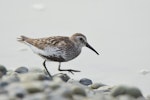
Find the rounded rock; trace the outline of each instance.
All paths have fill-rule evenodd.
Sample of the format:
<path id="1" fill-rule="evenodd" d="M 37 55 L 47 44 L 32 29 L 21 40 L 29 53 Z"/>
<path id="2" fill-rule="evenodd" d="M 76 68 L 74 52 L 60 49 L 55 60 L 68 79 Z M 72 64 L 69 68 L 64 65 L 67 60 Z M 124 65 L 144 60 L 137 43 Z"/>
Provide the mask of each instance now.
<path id="1" fill-rule="evenodd" d="M 92 80 L 91 80 L 87 78 L 84 78 L 79 81 L 81 84 L 82 84 L 87 86 L 92 84 L 93 83 Z"/>
<path id="2" fill-rule="evenodd" d="M 86 96 L 86 93 L 84 89 L 80 87 L 75 86 L 73 87 L 72 88 L 72 93 L 77 95 Z"/>
<path id="3" fill-rule="evenodd" d="M 111 90 L 115 87 L 113 86 L 109 86 L 105 85 L 107 86 L 103 86 L 99 88 L 98 87 L 98 92 L 102 92 L 105 93 L 103 92 L 108 93 L 111 91 L 113 91 Z"/>
<path id="4" fill-rule="evenodd" d="M 9 83 L 17 82 L 21 81 L 20 80 L 18 76 L 11 75 L 13 76 L 4 76 L 2 77 L 2 81 Z"/>
<path id="5" fill-rule="evenodd" d="M 23 99 L 19 99 L 20 100 L 51 100 L 49 97 L 48 99 L 44 93 L 34 93 L 36 94 L 28 95 L 24 98 Z M 15 98 L 15 100 L 16 100 L 16 99 Z M 17 100 L 18 100 L 18 99 L 17 99 Z"/>
<path id="6" fill-rule="evenodd" d="M 100 87 L 105 86 L 107 86 L 101 83 L 95 83 L 89 86 L 91 87 L 89 88 L 94 89 L 98 89 Z"/>
<path id="7" fill-rule="evenodd" d="M 27 91 L 23 88 L 25 87 L 22 87 L 20 83 L 16 82 L 17 83 L 13 83 L 7 86 L 6 89 L 8 92 L 8 96 L 9 94 L 10 99 L 19 98 L 24 98 L 25 96 L 26 94 L 27 96 Z"/>
<path id="8" fill-rule="evenodd" d="M 54 81 L 49 83 L 49 88 L 53 90 L 53 91 L 59 89 L 61 86 L 61 84 L 57 82 Z"/>
<path id="9" fill-rule="evenodd" d="M 23 88 L 24 87 L 25 88 L 27 92 L 33 94 L 31 93 L 36 93 L 44 91 L 45 87 L 43 83 L 39 81 L 31 81 L 29 82 L 23 82 L 25 83 L 21 84 Z"/>
<path id="10" fill-rule="evenodd" d="M 35 73 L 29 72 L 31 73 L 20 74 L 19 76 L 21 81 L 23 82 L 27 81 L 31 81 L 40 80 L 38 81 L 47 80 L 51 80 L 50 77 L 49 77 L 42 73 Z"/>
<path id="11" fill-rule="evenodd" d="M 125 86 L 116 86 L 118 87 L 114 87 L 111 92 L 111 94 L 114 98 L 115 97 L 122 95 L 125 95 L 127 90 L 127 87 Z"/>
<path id="12" fill-rule="evenodd" d="M 72 99 L 72 92 L 70 91 L 64 91 L 62 94 L 63 97 Z"/>
<path id="13" fill-rule="evenodd" d="M 4 88 L 0 88 L 0 95 L 2 94 L 8 94 L 9 91 Z M 2 97 L 0 96 L 0 97 Z M 0 100 L 1 100 L 1 99 Z"/>
<path id="14" fill-rule="evenodd" d="M 138 88 L 134 87 L 132 87 L 128 89 L 127 94 L 135 98 L 142 97 L 143 97 L 142 93 L 141 92 Z"/>
<path id="15" fill-rule="evenodd" d="M 135 98 L 142 97 L 143 97 L 142 93 L 141 92 L 138 88 L 132 87 L 122 86 L 118 86 L 116 87 L 111 91 L 111 95 L 114 97 L 116 97 L 122 95 L 128 95 Z"/>
<path id="16" fill-rule="evenodd" d="M 2 75 L 6 75 L 7 71 L 6 67 L 2 65 L 0 65 L 0 71 Z"/>
<path id="17" fill-rule="evenodd" d="M 0 72 L 0 78 L 2 78 L 3 74 L 4 73 Z"/>
<path id="18" fill-rule="evenodd" d="M 61 78 L 64 82 L 66 82 L 71 78 L 66 74 L 58 73 L 60 74 L 57 74 L 53 75 L 54 78 L 57 77 Z"/>
<path id="19" fill-rule="evenodd" d="M 0 88 L 7 86 L 9 83 L 4 81 L 0 81 Z"/>
<path id="20" fill-rule="evenodd" d="M 29 71 L 28 68 L 24 67 L 20 67 L 16 69 L 15 72 L 20 73 L 27 73 Z"/>

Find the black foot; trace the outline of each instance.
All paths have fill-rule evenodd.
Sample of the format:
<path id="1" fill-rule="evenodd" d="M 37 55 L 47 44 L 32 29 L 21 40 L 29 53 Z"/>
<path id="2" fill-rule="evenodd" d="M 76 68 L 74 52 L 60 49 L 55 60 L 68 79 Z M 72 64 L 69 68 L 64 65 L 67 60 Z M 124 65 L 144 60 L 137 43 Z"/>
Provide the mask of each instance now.
<path id="1" fill-rule="evenodd" d="M 82 71 L 70 69 L 64 69 L 66 70 L 62 69 L 59 69 L 59 71 L 67 71 L 73 74 L 75 73 L 73 72 L 80 72 Z"/>
<path id="2" fill-rule="evenodd" d="M 67 71 L 73 74 L 75 74 L 72 72 L 81 72 L 79 70 L 67 69 L 60 69 L 61 65 L 61 62 L 59 62 L 59 65 L 58 70 L 61 71 Z"/>
<path id="3" fill-rule="evenodd" d="M 73 74 L 75 74 L 72 72 L 82 72 L 78 70 L 76 70 L 68 69 L 67 71 Z"/>

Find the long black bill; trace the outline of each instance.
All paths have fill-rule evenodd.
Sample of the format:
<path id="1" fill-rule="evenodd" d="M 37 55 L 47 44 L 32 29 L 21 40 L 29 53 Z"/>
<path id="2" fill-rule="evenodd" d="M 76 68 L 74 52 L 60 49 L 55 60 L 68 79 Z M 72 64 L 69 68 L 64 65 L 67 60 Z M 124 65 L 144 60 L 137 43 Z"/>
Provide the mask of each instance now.
<path id="1" fill-rule="evenodd" d="M 98 55 L 100 54 L 91 46 L 87 43 L 86 42 L 86 47 L 87 47 L 93 51 Z"/>

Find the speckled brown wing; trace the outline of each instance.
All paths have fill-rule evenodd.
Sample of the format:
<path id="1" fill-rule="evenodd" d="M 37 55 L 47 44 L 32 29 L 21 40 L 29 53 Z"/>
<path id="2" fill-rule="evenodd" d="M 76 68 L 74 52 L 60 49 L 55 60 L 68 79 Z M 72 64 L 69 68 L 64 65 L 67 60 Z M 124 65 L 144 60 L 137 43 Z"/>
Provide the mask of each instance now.
<path id="1" fill-rule="evenodd" d="M 26 42 L 40 49 L 44 49 L 44 48 L 49 46 L 50 47 L 65 47 L 67 45 L 71 45 L 72 43 L 71 44 L 72 40 L 71 42 L 68 37 L 65 37 L 57 36 L 55 37 L 42 38 L 36 39 L 31 39 L 29 38 L 25 40 Z"/>

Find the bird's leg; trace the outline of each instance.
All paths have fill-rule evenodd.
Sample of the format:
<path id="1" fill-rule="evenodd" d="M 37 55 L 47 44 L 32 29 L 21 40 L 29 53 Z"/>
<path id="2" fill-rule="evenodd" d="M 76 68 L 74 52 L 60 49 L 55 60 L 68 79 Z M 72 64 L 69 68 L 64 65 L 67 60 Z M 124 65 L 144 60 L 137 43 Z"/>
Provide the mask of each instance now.
<path id="1" fill-rule="evenodd" d="M 50 78 L 52 79 L 52 75 L 51 75 L 46 67 L 46 60 L 44 60 L 43 65 Z"/>
<path id="2" fill-rule="evenodd" d="M 59 62 L 59 65 L 58 70 L 61 71 L 67 71 L 73 74 L 75 74 L 72 72 L 81 72 L 79 70 L 67 69 L 60 69 L 61 65 L 61 62 Z"/>

